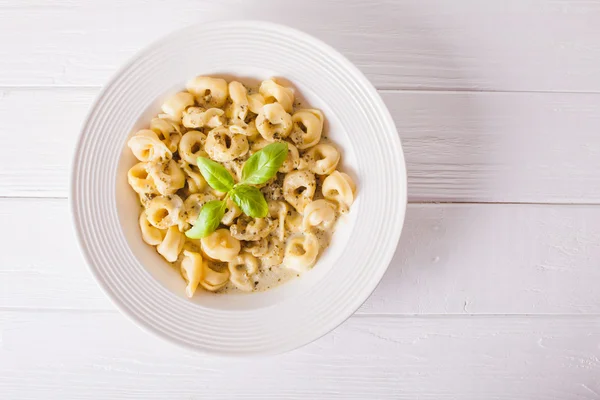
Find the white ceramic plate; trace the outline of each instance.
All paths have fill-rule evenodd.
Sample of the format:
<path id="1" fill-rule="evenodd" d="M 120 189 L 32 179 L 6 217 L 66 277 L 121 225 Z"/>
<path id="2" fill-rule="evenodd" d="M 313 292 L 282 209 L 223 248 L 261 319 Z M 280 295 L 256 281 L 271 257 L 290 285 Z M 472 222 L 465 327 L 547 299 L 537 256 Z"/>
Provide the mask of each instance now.
<path id="1" fill-rule="evenodd" d="M 404 220 L 406 201 L 406 175 L 402 149 L 392 118 L 376 91 L 364 76 L 345 58 L 330 47 L 308 35 L 290 28 L 263 21 L 199 24 L 174 33 L 145 49 L 116 74 L 96 100 L 81 133 L 72 165 L 71 202 L 73 219 L 81 249 L 96 279 L 117 306 L 142 327 L 172 342 L 193 350 L 223 355 L 273 354 L 291 350 L 317 339 L 347 319 L 370 295 L 382 277 L 394 253 Z M 332 243 L 311 271 L 289 283 L 266 292 L 241 295 L 217 295 L 203 292 L 191 301 L 184 297 L 184 280 L 151 247 L 142 242 L 137 221 L 140 210 L 136 196 L 127 184 L 126 171 L 136 162 L 126 146 L 127 139 L 138 129 L 145 127 L 167 95 L 182 89 L 188 79 L 198 75 L 217 75 L 258 81 L 273 76 L 287 79 L 311 106 L 323 110 L 327 120 L 328 136 L 342 149 L 342 168 L 354 178 L 358 186 L 357 198 L 348 216 L 339 223 Z"/>

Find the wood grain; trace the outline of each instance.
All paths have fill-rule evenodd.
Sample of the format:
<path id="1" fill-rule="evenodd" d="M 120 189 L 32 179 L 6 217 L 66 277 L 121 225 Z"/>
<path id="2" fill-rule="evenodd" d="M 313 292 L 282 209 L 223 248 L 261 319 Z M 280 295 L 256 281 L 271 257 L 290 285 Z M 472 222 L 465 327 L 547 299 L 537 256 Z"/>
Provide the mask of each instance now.
<path id="1" fill-rule="evenodd" d="M 600 143 L 596 138 L 600 129 L 600 95 L 591 94 L 501 93 L 386 91 L 381 93 L 394 118 L 403 144 L 407 162 L 410 201 L 585 203 L 600 203 Z M 0 137 L 6 150 L 0 160 L 0 196 L 66 197 L 67 193 L 69 163 L 72 149 L 87 110 L 98 89 L 19 89 L 0 91 Z"/>
<path id="2" fill-rule="evenodd" d="M 0 0 L 0 196 L 1 245 L 0 258 L 0 399 L 144 399 L 323 399 L 600 400 L 600 268 L 600 44 L 600 0 L 424 0 L 304 0 L 296 3 L 273 0 L 132 0 L 125 2 L 114 0 Z M 355 316 L 319 341 L 284 356 L 247 360 L 229 360 L 191 354 L 143 332 L 115 310 L 93 280 L 77 249 L 66 202 L 70 156 L 83 119 L 100 87 L 136 51 L 177 28 L 200 21 L 228 19 L 255 18 L 290 24 L 322 39 L 346 55 L 376 85 L 394 116 L 407 161 L 410 202 L 486 202 L 495 204 L 411 204 L 397 252 L 381 284 Z"/>
<path id="3" fill-rule="evenodd" d="M 416 399 L 562 399 L 595 400 L 600 396 L 600 319 L 596 317 L 452 317 L 436 318 L 360 317 L 352 318 L 332 333 L 305 348 L 278 357 L 246 360 L 230 360 L 199 356 L 171 346 L 143 332 L 117 313 L 34 312 L 28 313 L 0 312 L 0 398 L 7 399 L 173 399 Z"/>
<path id="4" fill-rule="evenodd" d="M 477 205 L 409 205 L 404 231 L 397 252 L 381 284 L 360 310 L 359 314 L 377 315 L 385 314 L 600 314 L 600 292 L 590 282 L 599 282 L 600 238 L 600 206 L 586 206 Z M 0 309 L 48 309 L 115 310 L 93 280 L 79 254 L 71 228 L 66 201 L 43 199 L 0 199 L 0 218 L 12 231 L 3 238 L 3 250 L 0 255 Z M 32 225 L 37 233 L 35 251 L 31 251 L 31 242 L 22 239 L 31 235 Z"/>
<path id="5" fill-rule="evenodd" d="M 487 2 L 475 0 L 448 1 L 442 0 L 379 0 L 368 2 L 353 0 L 307 0 L 292 4 L 275 0 L 225 0 L 217 2 L 206 0 L 179 0 L 175 3 L 138 0 L 124 2 L 113 0 L 103 2 L 62 0 L 52 1 L 23 0 L 0 2 L 0 37 L 12 38 L 0 44 L 0 85 L 11 86 L 102 85 L 114 71 L 134 53 L 154 40 L 178 28 L 201 21 L 240 18 L 270 20 L 300 28 L 322 39 L 338 49 L 360 67 L 378 88 L 431 89 L 461 89 L 515 91 L 600 91 L 600 47 L 597 39 L 600 35 L 600 2 L 587 0 L 518 0 Z"/>

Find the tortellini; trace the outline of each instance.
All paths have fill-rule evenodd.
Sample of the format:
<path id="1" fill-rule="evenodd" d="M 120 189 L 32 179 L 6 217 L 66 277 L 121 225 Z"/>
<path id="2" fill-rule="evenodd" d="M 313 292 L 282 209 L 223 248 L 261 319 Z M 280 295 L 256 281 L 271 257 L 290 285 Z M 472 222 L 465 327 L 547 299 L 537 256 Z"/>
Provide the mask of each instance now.
<path id="1" fill-rule="evenodd" d="M 172 196 L 158 196 L 149 201 L 148 205 L 146 207 L 145 212 L 148 220 L 151 225 L 159 229 L 166 229 L 174 225 L 178 224 L 183 207 L 183 201 L 179 196 L 174 195 Z"/>
<path id="2" fill-rule="evenodd" d="M 310 202 L 305 209 L 302 224 L 302 230 L 308 230 L 313 227 L 325 230 L 331 227 L 335 221 L 336 217 L 336 206 L 327 200 L 321 199 Z"/>
<path id="3" fill-rule="evenodd" d="M 295 169 L 299 169 L 300 163 L 300 158 L 298 149 L 292 143 L 288 143 L 288 153 L 287 158 L 281 167 L 280 166 L 279 172 L 286 173 L 292 172 Z"/>
<path id="4" fill-rule="evenodd" d="M 284 255 L 284 247 L 281 240 L 277 238 L 273 238 L 268 241 L 266 251 L 261 255 L 260 259 L 263 265 L 267 267 L 281 265 L 283 261 Z"/>
<path id="5" fill-rule="evenodd" d="M 219 229 L 211 234 L 201 239 L 202 247 L 206 254 L 213 259 L 227 262 L 231 261 L 239 254 L 241 247 L 240 241 L 232 236 L 228 229 Z"/>
<path id="6" fill-rule="evenodd" d="M 188 163 L 192 165 L 197 165 L 197 158 L 201 156 L 205 157 L 207 154 L 204 148 L 206 141 L 206 136 L 203 132 L 192 130 L 185 133 L 182 138 L 179 145 L 179 153 L 180 157 Z"/>
<path id="7" fill-rule="evenodd" d="M 249 145 L 245 135 L 233 133 L 229 128 L 215 128 L 209 132 L 206 142 L 205 147 L 208 154 L 214 161 L 224 162 L 233 160 L 246 154 L 249 149 Z"/>
<path id="8" fill-rule="evenodd" d="M 248 106 L 250 111 L 255 114 L 258 114 L 262 108 L 265 104 L 265 100 L 263 96 L 259 93 L 256 93 L 248 95 Z"/>
<path id="9" fill-rule="evenodd" d="M 299 272 L 303 272 L 309 269 L 315 263 L 319 250 L 319 242 L 315 235 L 311 233 L 303 233 L 305 234 L 290 238 L 286 244 L 285 253 L 283 261 L 283 265 L 287 268 Z"/>
<path id="10" fill-rule="evenodd" d="M 239 217 L 236 223 L 231 225 L 230 228 L 231 235 L 235 238 L 240 240 L 253 241 L 261 239 L 270 234 L 275 227 L 275 223 L 269 218 L 255 218 L 244 216 Z"/>
<path id="11" fill-rule="evenodd" d="M 241 120 L 233 120 L 231 125 L 229 127 L 230 131 L 235 134 L 239 134 L 247 136 L 248 140 L 256 140 L 260 135 L 256 127 L 255 120 L 253 120 L 248 123 Z"/>
<path id="12" fill-rule="evenodd" d="M 304 209 L 313 199 L 316 189 L 316 178 L 312 172 L 304 170 L 296 171 L 287 174 L 284 180 L 283 187 L 283 193 L 285 200 L 293 206 L 299 213 L 303 213 Z"/>
<path id="13" fill-rule="evenodd" d="M 162 195 L 170 195 L 174 193 L 185 186 L 186 178 L 184 173 L 174 160 L 169 160 L 167 163 L 163 164 L 156 163 L 149 166 L 148 169 L 148 173 L 151 177 L 158 192 Z"/>
<path id="14" fill-rule="evenodd" d="M 311 269 L 329 243 L 338 218 L 349 211 L 355 199 L 356 187 L 349 175 L 339 171 L 342 155 L 335 144 L 322 139 L 328 133 L 323 112 L 297 104 L 293 89 L 274 79 L 265 80 L 256 88 L 235 80 L 229 82 L 220 78 L 199 76 L 186 83 L 186 90 L 169 95 L 162 104 L 160 113 L 149 121 L 149 127 L 138 131 L 128 140 L 127 145 L 137 160 L 127 172 L 127 181 L 135 192 L 143 209 L 137 218 L 142 241 L 150 246 L 179 272 L 185 283 L 185 295 L 190 298 L 200 291 L 235 291 L 248 292 L 265 290 Z M 227 193 L 217 191 L 208 184 L 198 166 L 198 157 L 206 157 L 221 164 L 230 174 L 237 185 L 242 184 L 244 167 L 249 157 L 274 142 L 287 142 L 288 152 L 281 166 L 255 185 L 267 202 L 268 212 L 264 218 L 253 218 L 246 215 Z M 187 238 L 185 232 L 199 222 L 202 209 L 209 202 L 217 200 L 224 202 L 212 222 L 219 225 L 215 231 L 200 239 Z"/>
<path id="15" fill-rule="evenodd" d="M 139 131 L 132 137 L 128 140 L 128 146 L 137 159 L 143 162 L 159 162 L 168 160 L 172 158 L 172 153 L 166 144 L 162 142 L 154 131 L 148 129 L 144 129 Z"/>
<path id="16" fill-rule="evenodd" d="M 161 244 L 166 234 L 166 230 L 162 230 L 155 227 L 149 222 L 145 212 L 141 212 L 139 219 L 139 223 L 143 241 L 150 245 L 155 246 Z"/>
<path id="17" fill-rule="evenodd" d="M 226 211 L 223 216 L 221 220 L 222 225 L 231 226 L 235 221 L 242 213 L 239 207 L 230 199 L 228 199 L 226 205 Z"/>
<path id="18" fill-rule="evenodd" d="M 206 109 L 199 107 L 190 107 L 183 113 L 182 124 L 187 128 L 201 128 L 205 127 L 214 128 L 224 125 L 223 120 L 224 111 L 218 108 L 212 108 Z"/>
<path id="19" fill-rule="evenodd" d="M 275 237 L 268 240 L 264 238 L 257 241 L 246 242 L 243 251 L 251 254 L 260 259 L 261 263 L 264 267 L 278 266 L 282 264 L 284 253 L 284 247 L 281 241 Z"/>
<path id="20" fill-rule="evenodd" d="M 184 202 L 185 221 L 191 224 L 195 223 L 202 207 L 208 202 L 217 199 L 214 195 L 206 193 L 197 193 L 189 196 Z"/>
<path id="21" fill-rule="evenodd" d="M 239 289 L 245 291 L 251 291 L 254 285 L 251 277 L 258 272 L 259 262 L 255 257 L 248 253 L 244 253 L 235 257 L 233 260 L 229 262 L 228 266 L 230 274 L 230 281 Z"/>
<path id="22" fill-rule="evenodd" d="M 283 240 L 285 235 L 285 222 L 288 215 L 289 208 L 285 202 L 281 201 L 269 201 L 268 204 L 269 216 L 276 222 L 277 236 L 280 240 Z"/>
<path id="23" fill-rule="evenodd" d="M 285 110 L 281 104 L 277 103 L 264 105 L 256 119 L 256 127 L 261 136 L 266 140 L 272 142 L 276 140 L 285 138 L 289 135 L 292 128 L 292 117 Z"/>
<path id="24" fill-rule="evenodd" d="M 214 292 L 219 290 L 225 286 L 229 282 L 230 274 L 228 269 L 226 268 L 215 269 L 216 264 L 213 263 L 207 260 L 205 260 L 203 264 L 203 275 L 200 284 L 203 288 L 209 291 Z"/>
<path id="25" fill-rule="evenodd" d="M 346 213 L 354 201 L 355 184 L 347 174 L 335 171 L 325 179 L 322 186 L 322 192 L 324 197 L 337 203 L 340 213 Z"/>
<path id="26" fill-rule="evenodd" d="M 162 255 L 167 261 L 171 262 L 175 262 L 178 258 L 179 254 L 182 250 L 185 244 L 185 235 L 180 232 L 177 226 L 172 226 L 168 228 L 168 229 L 164 238 L 161 243 L 157 247 L 158 253 Z"/>
<path id="27" fill-rule="evenodd" d="M 204 269 L 202 255 L 199 253 L 186 250 L 183 250 L 183 258 L 180 265 L 182 277 L 184 278 L 187 283 L 185 291 L 187 297 L 192 298 L 204 275 Z"/>
<path id="28" fill-rule="evenodd" d="M 298 110 L 292 117 L 293 125 L 292 133 L 290 134 L 290 138 L 299 149 L 303 150 L 315 145 L 320 141 L 323 129 L 324 119 L 323 114 L 318 110 L 312 109 Z"/>
<path id="29" fill-rule="evenodd" d="M 193 165 L 188 164 L 184 161 L 180 159 L 180 165 L 186 176 L 186 180 L 188 191 L 191 194 L 197 193 L 207 188 L 207 183 L 197 167 Z"/>
<path id="30" fill-rule="evenodd" d="M 334 146 L 327 144 L 318 144 L 308 150 L 304 157 L 310 171 L 318 175 L 328 175 L 334 172 L 340 160 L 340 153 Z"/>
<path id="31" fill-rule="evenodd" d="M 183 113 L 187 107 L 194 105 L 194 96 L 187 92 L 180 92 L 171 96 L 163 103 L 162 108 L 163 112 L 169 116 L 175 121 L 181 121 Z"/>
<path id="32" fill-rule="evenodd" d="M 133 189 L 139 194 L 152 193 L 156 193 L 158 192 L 154 181 L 148 172 L 148 163 L 140 162 L 131 167 L 128 173 L 128 182 Z"/>
<path id="33" fill-rule="evenodd" d="M 272 103 L 276 102 L 280 104 L 286 112 L 290 113 L 292 111 L 294 99 L 294 94 L 293 89 L 282 86 L 277 83 L 272 79 L 270 79 L 262 82 L 259 89 L 260 94 L 263 96 L 265 103 Z"/>
<path id="34" fill-rule="evenodd" d="M 187 83 L 186 88 L 189 92 L 195 96 L 197 103 L 201 106 L 206 108 L 217 107 L 222 107 L 227 100 L 228 94 L 228 83 L 223 79 L 200 76 L 191 80 Z"/>
<path id="35" fill-rule="evenodd" d="M 176 151 L 178 144 L 181 139 L 181 132 L 178 126 L 178 124 L 173 121 L 168 119 L 158 118 L 152 118 L 150 125 L 150 129 L 156 133 L 158 137 L 167 147 L 172 153 Z"/>
<path id="36" fill-rule="evenodd" d="M 236 120 L 245 121 L 248 115 L 249 109 L 249 103 L 247 95 L 247 89 L 241 83 L 236 81 L 229 82 L 228 88 L 230 97 L 232 101 L 229 114 L 229 119 Z"/>
<path id="37" fill-rule="evenodd" d="M 269 241 L 264 238 L 259 240 L 253 241 L 246 241 L 243 246 L 241 250 L 243 252 L 247 252 L 257 257 L 264 256 L 267 252 Z"/>
<path id="38" fill-rule="evenodd" d="M 296 233 L 302 231 L 303 215 L 292 209 L 287 215 L 285 221 L 285 229 L 291 233 Z"/>

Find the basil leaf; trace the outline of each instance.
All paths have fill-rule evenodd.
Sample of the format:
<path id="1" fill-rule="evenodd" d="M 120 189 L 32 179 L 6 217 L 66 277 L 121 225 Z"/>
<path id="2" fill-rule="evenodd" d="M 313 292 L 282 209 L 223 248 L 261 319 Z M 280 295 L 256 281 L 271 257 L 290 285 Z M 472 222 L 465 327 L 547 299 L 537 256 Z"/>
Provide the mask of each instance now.
<path id="1" fill-rule="evenodd" d="M 214 200 L 206 203 L 201 209 L 198 217 L 192 228 L 185 232 L 185 234 L 188 238 L 195 239 L 199 239 L 209 235 L 217 229 L 225 212 L 225 201 Z"/>
<path id="2" fill-rule="evenodd" d="M 235 183 L 233 178 L 227 170 L 220 164 L 214 161 L 204 157 L 198 157 L 197 161 L 198 167 L 203 177 L 212 188 L 220 192 L 227 192 L 232 189 Z"/>
<path id="3" fill-rule="evenodd" d="M 242 171 L 242 183 L 251 184 L 262 184 L 266 182 L 274 176 L 285 161 L 288 153 L 288 144 L 285 142 L 277 142 L 268 145 L 251 156 L 244 164 Z"/>
<path id="4" fill-rule="evenodd" d="M 230 193 L 231 198 L 240 208 L 248 216 L 255 218 L 264 218 L 268 213 L 268 205 L 263 195 L 258 188 L 247 185 L 238 185 Z"/>

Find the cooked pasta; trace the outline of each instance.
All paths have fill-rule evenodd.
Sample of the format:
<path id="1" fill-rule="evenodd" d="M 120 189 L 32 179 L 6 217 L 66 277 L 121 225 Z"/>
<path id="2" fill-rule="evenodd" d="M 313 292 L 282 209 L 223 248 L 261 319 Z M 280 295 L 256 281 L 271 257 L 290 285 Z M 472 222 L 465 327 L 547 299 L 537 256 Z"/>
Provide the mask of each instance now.
<path id="1" fill-rule="evenodd" d="M 182 250 L 184 246 L 185 242 L 185 238 L 184 234 L 180 232 L 179 228 L 176 226 L 169 227 L 165 236 L 163 240 L 157 247 L 158 253 L 162 255 L 167 261 L 171 262 L 175 262 L 178 258 L 179 254 Z"/>
<path id="2" fill-rule="evenodd" d="M 207 184 L 205 179 L 201 174 L 197 166 L 189 164 L 182 160 L 181 159 L 179 163 L 186 176 L 187 189 L 189 193 L 194 194 L 202 191 L 207 188 Z"/>
<path id="3" fill-rule="evenodd" d="M 335 171 L 323 180 L 322 192 L 324 197 L 337 203 L 339 211 L 342 213 L 346 213 L 354 201 L 355 184 L 347 174 Z"/>
<path id="4" fill-rule="evenodd" d="M 128 182 L 133 189 L 139 194 L 150 193 L 157 193 L 157 189 L 153 179 L 149 176 L 148 169 L 148 163 L 140 162 L 129 169 L 128 174 Z"/>
<path id="5" fill-rule="evenodd" d="M 152 162 L 165 161 L 172 158 L 172 152 L 164 142 L 160 140 L 156 133 L 151 130 L 146 129 L 139 131 L 128 141 L 128 145 L 136 158 L 143 162 Z"/>
<path id="6" fill-rule="evenodd" d="M 199 107 L 190 107 L 183 112 L 182 125 L 187 128 L 205 128 L 203 127 L 213 128 L 224 125 L 222 116 L 226 113 L 224 111 L 218 108 L 212 108 L 206 109 Z"/>
<path id="7" fill-rule="evenodd" d="M 241 247 L 240 241 L 232 236 L 228 229 L 220 229 L 201 239 L 202 248 L 207 255 L 212 259 L 227 262 L 231 261 L 239 254 Z"/>
<path id="8" fill-rule="evenodd" d="M 139 219 L 140 228 L 142 235 L 143 241 L 150 245 L 154 245 L 155 246 L 161 244 L 166 234 L 166 230 L 162 230 L 155 227 L 149 222 L 145 212 L 141 212 Z"/>
<path id="9" fill-rule="evenodd" d="M 244 155 L 250 150 L 246 135 L 233 133 L 229 128 L 222 127 L 213 129 L 210 131 L 206 140 L 205 147 L 207 153 L 213 160 L 221 162 L 231 161 Z"/>
<path id="10" fill-rule="evenodd" d="M 279 103 L 283 108 L 288 113 L 292 112 L 292 110 L 294 99 L 294 94 L 293 89 L 285 87 L 280 85 L 273 79 L 269 79 L 262 82 L 259 89 L 259 93 L 263 96 L 265 103 Z"/>
<path id="11" fill-rule="evenodd" d="M 286 138 L 289 134 L 292 128 L 292 118 L 279 103 L 274 103 L 263 106 L 256 119 L 256 127 L 261 136 L 266 140 L 270 142 Z"/>
<path id="12" fill-rule="evenodd" d="M 334 172 L 340 160 L 340 153 L 335 147 L 329 144 L 317 144 L 305 153 L 304 159 L 309 170 L 314 173 L 320 175 L 328 175 Z"/>
<path id="13" fill-rule="evenodd" d="M 284 266 L 298 272 L 304 272 L 312 266 L 316 260 L 319 250 L 319 242 L 314 233 L 307 232 L 302 235 L 293 237 L 289 239 L 286 245 L 283 261 Z"/>
<path id="14" fill-rule="evenodd" d="M 150 123 L 150 129 L 156 133 L 158 137 L 167 147 L 171 152 L 177 151 L 177 146 L 181 139 L 181 132 L 177 123 L 169 119 L 161 118 L 153 118 Z"/>
<path id="15" fill-rule="evenodd" d="M 239 289 L 245 291 L 251 291 L 254 287 L 251 277 L 258 272 L 259 262 L 253 255 L 246 253 L 239 255 L 229 262 L 228 266 L 230 274 L 230 281 Z"/>
<path id="16" fill-rule="evenodd" d="M 316 189 L 316 179 L 314 174 L 307 170 L 298 170 L 287 174 L 284 179 L 283 188 L 283 193 L 285 200 L 295 208 L 299 213 L 303 213 L 304 209 L 313 199 Z"/>
<path id="17" fill-rule="evenodd" d="M 205 289 L 212 292 L 218 291 L 228 284 L 230 276 L 229 270 L 221 268 L 216 264 L 207 260 L 205 260 L 203 264 L 203 276 L 199 284 Z"/>
<path id="18" fill-rule="evenodd" d="M 181 274 L 187 283 L 185 291 L 187 296 L 191 298 L 194 294 L 204 275 L 203 261 L 201 253 L 185 250 L 183 250 L 183 258 L 180 266 L 181 270 Z"/>
<path id="19" fill-rule="evenodd" d="M 319 110 L 309 109 L 297 111 L 292 117 L 293 127 L 293 131 L 290 135 L 292 142 L 301 150 L 307 149 L 319 143 L 322 135 L 324 119 L 323 115 Z"/>
<path id="20" fill-rule="evenodd" d="M 180 92 L 170 97 L 163 103 L 162 108 L 163 112 L 173 119 L 175 121 L 181 121 L 183 113 L 187 107 L 194 105 L 194 96 L 187 92 Z"/>
<path id="21" fill-rule="evenodd" d="M 210 201 L 217 199 L 213 194 L 207 193 L 195 193 L 186 198 L 184 202 L 184 220 L 192 225 L 197 219 L 201 209 L 204 205 Z"/>
<path id="22" fill-rule="evenodd" d="M 206 135 L 202 132 L 194 130 L 190 130 L 184 134 L 180 142 L 179 147 L 179 155 L 183 160 L 192 165 L 196 165 L 198 156 L 206 156 L 206 152 L 204 148 L 206 141 Z"/>
<path id="23" fill-rule="evenodd" d="M 305 208 L 302 224 L 302 228 L 304 231 L 308 231 L 312 228 L 317 228 L 322 230 L 329 229 L 334 222 L 336 217 L 336 208 L 329 200 L 319 199 L 308 204 Z"/>
<path id="24" fill-rule="evenodd" d="M 162 195 L 169 195 L 174 194 L 177 190 L 182 189 L 185 185 L 185 174 L 175 161 L 171 159 L 167 162 L 163 164 L 161 163 L 154 163 L 149 166 L 147 170 L 149 175 L 152 179 L 157 190 Z"/>
<path id="25" fill-rule="evenodd" d="M 340 149 L 325 138 L 325 119 L 321 110 L 299 107 L 294 90 L 273 79 L 264 80 L 258 87 L 251 88 L 240 82 L 205 76 L 200 76 L 188 81 L 185 90 L 168 96 L 161 107 L 161 113 L 149 121 L 149 129 L 138 130 L 126 143 L 138 161 L 127 171 L 127 181 L 139 198 L 142 210 L 138 220 L 142 241 L 155 248 L 158 254 L 176 267 L 183 279 L 185 296 L 192 298 L 198 291 L 221 292 L 249 292 L 265 290 L 310 270 L 328 245 L 338 218 L 348 212 L 355 200 L 356 186 L 348 175 L 338 170 L 341 160 Z M 215 190 L 207 182 L 198 157 L 211 158 L 227 170 L 235 183 L 244 183 L 244 166 L 249 157 L 275 142 L 287 142 L 287 156 L 271 169 L 272 173 L 256 186 L 266 201 L 263 218 L 254 218 L 243 212 L 244 205 L 227 193 Z M 185 232 L 198 222 L 203 209 L 210 201 L 223 207 L 210 232 L 195 239 L 186 238 Z"/>
<path id="26" fill-rule="evenodd" d="M 159 229 L 166 229 L 178 223 L 180 219 L 180 215 L 183 209 L 183 201 L 179 196 L 175 195 L 171 196 L 158 196 L 149 201 L 144 211 L 148 220 L 151 225 Z"/>
<path id="27" fill-rule="evenodd" d="M 224 79 L 201 76 L 198 76 L 187 83 L 186 88 L 188 92 L 195 96 L 196 102 L 203 107 L 221 107 L 226 103 L 228 96 L 228 84 Z"/>

